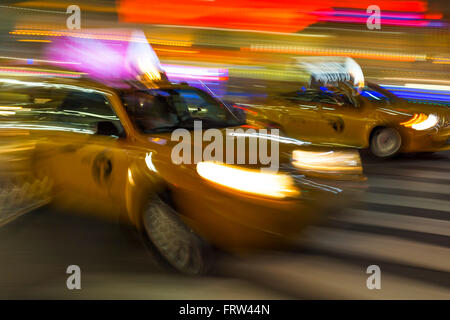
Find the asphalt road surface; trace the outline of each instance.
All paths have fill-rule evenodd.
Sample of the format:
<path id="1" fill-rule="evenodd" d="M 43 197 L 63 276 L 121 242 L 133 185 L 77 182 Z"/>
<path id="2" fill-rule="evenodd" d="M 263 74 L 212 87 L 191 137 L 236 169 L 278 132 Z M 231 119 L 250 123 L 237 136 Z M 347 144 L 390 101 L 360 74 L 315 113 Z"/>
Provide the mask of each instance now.
<path id="1" fill-rule="evenodd" d="M 427 156 L 409 155 L 386 161 L 376 160 L 363 153 L 363 163 L 369 186 L 364 196 L 343 214 L 335 217 L 322 226 L 310 228 L 298 241 L 296 248 L 287 252 L 272 252 L 246 258 L 223 257 L 219 260 L 217 274 L 206 277 L 189 277 L 169 271 L 138 241 L 113 224 L 107 224 L 91 218 L 54 211 L 44 207 L 25 214 L 0 228 L 0 299 L 247 299 L 313 299 L 317 298 L 362 299 L 450 299 L 450 151 Z M 66 268 L 74 264 L 81 267 L 81 290 L 68 290 Z M 369 265 L 378 265 L 381 271 L 381 289 L 369 290 L 365 284 L 369 275 L 366 271 Z"/>

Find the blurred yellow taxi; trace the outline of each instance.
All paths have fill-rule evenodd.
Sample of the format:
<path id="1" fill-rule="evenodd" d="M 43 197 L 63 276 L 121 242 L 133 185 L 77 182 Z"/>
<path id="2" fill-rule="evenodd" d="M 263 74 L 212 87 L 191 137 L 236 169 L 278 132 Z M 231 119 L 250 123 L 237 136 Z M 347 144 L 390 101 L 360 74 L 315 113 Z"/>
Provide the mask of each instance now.
<path id="1" fill-rule="evenodd" d="M 398 153 L 415 152 L 436 152 L 450 149 L 449 135 L 450 131 L 450 109 L 446 106 L 415 103 L 399 98 L 377 85 L 370 83 L 361 88 L 356 89 L 344 82 L 333 85 L 314 86 L 279 95 L 273 96 L 254 104 L 242 104 L 238 106 L 247 110 L 247 120 L 250 125 L 263 125 L 280 129 L 285 135 L 298 139 L 305 139 L 315 144 L 370 149 L 375 156 L 383 158 L 392 157 Z"/>
<path id="2" fill-rule="evenodd" d="M 150 88 L 132 85 L 109 86 L 85 79 L 15 76 L 0 76 L 0 131 L 11 138 L 32 141 L 34 147 L 27 152 L 32 161 L 30 171 L 38 181 L 50 181 L 52 203 L 66 209 L 94 213 L 110 219 L 117 219 L 138 230 L 144 241 L 154 247 L 174 267 L 182 272 L 197 274 L 205 271 L 211 247 L 234 252 L 244 252 L 257 248 L 275 247 L 289 243 L 305 226 L 321 219 L 326 212 L 336 212 L 346 200 L 345 193 L 359 187 L 359 182 L 364 179 L 358 152 L 312 147 L 308 142 L 242 130 L 236 133 L 258 140 L 268 140 L 279 143 L 279 171 L 261 171 L 261 164 L 230 164 L 204 160 L 187 163 L 174 163 L 173 152 L 179 142 L 172 139 L 176 128 L 185 133 L 201 134 L 210 127 L 227 137 L 229 128 L 241 128 L 241 124 L 227 107 L 204 91 L 185 85 L 177 85 L 166 82 L 154 83 Z M 203 128 L 196 131 L 194 119 L 202 120 Z M 194 147 L 194 142 L 189 142 L 189 148 Z"/>

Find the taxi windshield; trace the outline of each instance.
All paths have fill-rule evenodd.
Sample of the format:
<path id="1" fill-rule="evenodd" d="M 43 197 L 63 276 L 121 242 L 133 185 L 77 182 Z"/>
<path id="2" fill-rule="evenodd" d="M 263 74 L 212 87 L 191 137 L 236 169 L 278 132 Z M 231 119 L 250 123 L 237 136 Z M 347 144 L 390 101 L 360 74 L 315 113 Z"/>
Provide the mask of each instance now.
<path id="1" fill-rule="evenodd" d="M 221 128 L 225 127 L 236 126 L 240 124 L 237 118 L 230 112 L 226 106 L 205 92 L 194 88 L 171 88 L 169 89 L 154 89 L 127 91 L 121 92 L 121 98 L 127 112 L 133 122 L 141 132 L 145 133 L 162 132 L 167 132 L 177 128 L 194 129 L 194 120 L 201 120 L 203 128 Z"/>
<path id="2" fill-rule="evenodd" d="M 361 91 L 361 95 L 365 97 L 369 100 L 375 102 L 380 102 L 391 103 L 397 100 L 398 98 L 394 94 L 378 85 L 373 83 L 368 83 Z"/>
<path id="3" fill-rule="evenodd" d="M 361 96 L 365 97 L 368 100 L 372 102 L 389 102 L 390 100 L 390 98 L 378 90 L 368 87 L 365 87 L 360 90 L 360 92 Z"/>

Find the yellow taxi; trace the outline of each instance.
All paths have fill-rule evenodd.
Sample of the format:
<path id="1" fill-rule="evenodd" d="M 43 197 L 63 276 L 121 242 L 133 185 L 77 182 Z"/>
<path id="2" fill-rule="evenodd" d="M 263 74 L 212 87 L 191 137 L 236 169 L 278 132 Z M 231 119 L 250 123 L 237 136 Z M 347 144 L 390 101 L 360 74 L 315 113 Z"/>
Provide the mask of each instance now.
<path id="1" fill-rule="evenodd" d="M 415 103 L 409 102 L 372 83 L 367 83 L 363 88 L 357 88 L 346 82 L 308 86 L 295 91 L 274 95 L 264 100 L 250 104 L 243 103 L 237 106 L 246 110 L 246 116 L 249 124 L 256 124 L 279 128 L 285 135 L 298 139 L 305 139 L 315 144 L 370 149 L 375 156 L 382 158 L 392 157 L 398 153 L 417 152 L 436 152 L 450 149 L 449 137 L 450 129 L 450 109 L 446 106 Z"/>
<path id="2" fill-rule="evenodd" d="M 28 150 L 30 171 L 37 181 L 50 181 L 52 204 L 77 212 L 89 212 L 133 226 L 148 244 L 156 248 L 172 267 L 189 274 L 199 274 L 207 269 L 208 256 L 213 248 L 240 253 L 259 248 L 279 247 L 287 244 L 306 226 L 321 219 L 325 213 L 338 211 L 347 200 L 346 193 L 359 187 L 364 178 L 358 152 L 346 150 L 312 147 L 309 142 L 279 136 L 275 134 L 246 130 L 226 106 L 203 90 L 182 84 L 172 84 L 164 81 L 147 86 L 140 84 L 128 84 L 109 86 L 86 79 L 19 76 L 0 76 L 0 130 L 5 138 L 32 142 L 33 147 Z M 263 170 L 260 162 L 204 160 L 181 161 L 186 154 L 178 153 L 181 135 L 205 135 L 198 146 L 198 140 L 186 142 L 189 148 L 183 151 L 194 157 L 200 146 L 200 157 L 210 145 L 211 136 L 206 137 L 207 129 L 213 129 L 217 137 L 242 136 L 260 143 L 267 141 L 279 147 L 277 170 Z M 239 156 L 236 142 L 231 148 L 236 151 L 231 160 Z M 246 157 L 255 152 L 246 147 Z M 203 127 L 198 128 L 198 119 Z"/>

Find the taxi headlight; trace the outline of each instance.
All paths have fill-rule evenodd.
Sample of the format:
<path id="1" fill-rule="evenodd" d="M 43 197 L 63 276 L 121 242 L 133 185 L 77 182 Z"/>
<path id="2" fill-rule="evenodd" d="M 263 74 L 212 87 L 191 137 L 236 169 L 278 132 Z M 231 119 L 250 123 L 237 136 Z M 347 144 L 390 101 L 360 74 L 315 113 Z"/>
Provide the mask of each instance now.
<path id="1" fill-rule="evenodd" d="M 439 118 L 437 115 L 433 114 L 426 115 L 426 114 L 421 113 L 419 114 L 414 114 L 414 116 L 409 120 L 405 122 L 399 123 L 402 125 L 406 127 L 410 127 L 416 130 L 425 130 L 433 127 L 438 124 L 439 120 Z"/>
<path id="2" fill-rule="evenodd" d="M 286 174 L 261 172 L 260 170 L 251 170 L 223 164 L 221 163 L 205 161 L 207 162 L 199 162 L 197 165 L 197 171 L 200 176 L 205 179 L 220 185 L 247 193 L 275 198 L 279 198 L 294 197 L 299 195 L 300 191 L 296 188 L 292 177 Z"/>
<path id="3" fill-rule="evenodd" d="M 345 151 L 313 151 L 295 150 L 292 155 L 293 159 L 292 164 L 296 167 L 303 170 L 330 173 L 357 174 L 362 174 L 362 169 L 361 160 L 358 152 L 353 150 Z"/>

